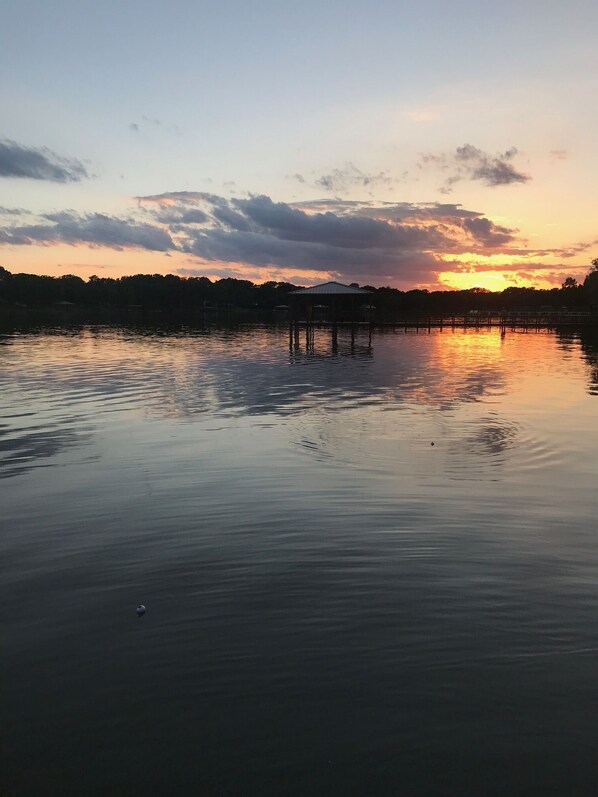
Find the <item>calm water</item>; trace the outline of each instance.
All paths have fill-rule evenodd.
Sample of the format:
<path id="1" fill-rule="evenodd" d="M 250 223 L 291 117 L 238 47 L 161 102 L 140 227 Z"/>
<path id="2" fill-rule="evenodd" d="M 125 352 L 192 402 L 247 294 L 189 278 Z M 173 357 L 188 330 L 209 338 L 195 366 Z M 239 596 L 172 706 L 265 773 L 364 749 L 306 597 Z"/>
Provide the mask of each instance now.
<path id="1" fill-rule="evenodd" d="M 40 795 L 376 796 L 593 795 L 598 777 L 596 698 L 598 679 L 598 346 L 585 334 L 479 332 L 379 334 L 333 352 L 323 332 L 312 351 L 289 351 L 285 329 L 168 332 L 101 328 L 10 333 L 0 338 L 0 551 L 2 566 L 2 797 Z M 144 618 L 134 614 L 140 600 L 148 606 Z"/>

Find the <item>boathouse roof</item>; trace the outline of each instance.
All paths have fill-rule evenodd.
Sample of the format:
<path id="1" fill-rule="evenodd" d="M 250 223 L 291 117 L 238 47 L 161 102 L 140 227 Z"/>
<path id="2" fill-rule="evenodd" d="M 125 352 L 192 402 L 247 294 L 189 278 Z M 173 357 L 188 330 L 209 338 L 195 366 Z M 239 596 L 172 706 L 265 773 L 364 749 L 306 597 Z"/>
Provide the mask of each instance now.
<path id="1" fill-rule="evenodd" d="M 332 281 L 307 288 L 303 288 L 291 291 L 289 295 L 302 295 L 306 296 L 315 295 L 326 295 L 330 296 L 341 295 L 367 295 L 372 293 L 371 291 L 339 283 L 339 282 Z"/>

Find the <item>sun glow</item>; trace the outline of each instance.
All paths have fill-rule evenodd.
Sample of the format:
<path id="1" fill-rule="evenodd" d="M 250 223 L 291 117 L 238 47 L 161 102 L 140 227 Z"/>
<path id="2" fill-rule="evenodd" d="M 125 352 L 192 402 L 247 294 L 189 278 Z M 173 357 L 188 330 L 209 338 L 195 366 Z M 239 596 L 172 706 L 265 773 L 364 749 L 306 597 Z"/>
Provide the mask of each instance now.
<path id="1" fill-rule="evenodd" d="M 522 287 L 532 287 L 535 283 L 531 280 L 520 277 L 517 273 L 506 271 L 505 272 L 497 271 L 475 272 L 476 271 L 460 272 L 445 271 L 438 274 L 438 279 L 441 284 L 451 289 L 458 290 L 467 290 L 475 287 L 487 289 L 493 291 L 501 291 L 509 287 L 515 286 Z"/>

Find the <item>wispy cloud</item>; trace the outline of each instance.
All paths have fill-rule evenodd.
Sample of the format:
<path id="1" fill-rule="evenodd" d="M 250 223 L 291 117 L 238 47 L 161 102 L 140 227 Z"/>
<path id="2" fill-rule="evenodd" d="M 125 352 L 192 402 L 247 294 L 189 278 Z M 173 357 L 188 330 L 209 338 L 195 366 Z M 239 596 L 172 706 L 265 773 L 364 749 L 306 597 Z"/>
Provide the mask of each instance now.
<path id="1" fill-rule="evenodd" d="M 0 229 L 0 243 L 11 245 L 23 245 L 61 243 L 75 245 L 81 243 L 96 247 L 101 246 L 116 249 L 136 248 L 166 252 L 175 248 L 170 234 L 162 228 L 130 219 L 117 218 L 98 213 L 78 214 L 70 211 L 42 215 L 37 223 L 25 225 L 11 225 Z"/>
<path id="2" fill-rule="evenodd" d="M 0 215 L 7 216 L 17 216 L 26 215 L 27 211 L 21 208 L 12 208 L 0 206 Z"/>
<path id="3" fill-rule="evenodd" d="M 0 177 L 11 178 L 24 178 L 61 183 L 76 182 L 90 177 L 86 169 L 81 162 L 73 158 L 64 158 L 46 148 L 36 148 L 26 147 L 10 140 L 0 140 Z"/>
<path id="4" fill-rule="evenodd" d="M 373 174 L 369 174 L 364 172 L 358 168 L 351 162 L 347 162 L 342 168 L 335 168 L 330 173 L 322 175 L 315 180 L 315 184 L 327 191 L 340 193 L 347 190 L 352 187 L 357 186 L 366 188 L 376 186 L 382 184 L 389 185 L 392 181 L 388 172 L 382 171 Z"/>
<path id="5" fill-rule="evenodd" d="M 570 258 L 593 249 L 598 245 L 598 237 L 589 241 L 584 241 L 576 243 L 571 246 L 552 251 L 558 252 L 559 255 L 566 258 Z"/>
<path id="6" fill-rule="evenodd" d="M 367 190 L 369 195 L 373 196 L 371 190 L 376 187 L 389 186 L 394 182 L 389 172 L 385 170 L 374 173 L 368 173 L 360 169 L 351 162 L 346 162 L 343 166 L 331 169 L 328 173 L 307 177 L 303 174 L 296 173 L 287 177 L 303 185 L 310 185 L 336 195 L 340 195 L 355 188 L 362 188 Z"/>
<path id="7" fill-rule="evenodd" d="M 441 189 L 443 193 L 450 193 L 453 185 L 463 180 L 478 181 L 490 187 L 494 187 L 530 181 L 531 177 L 516 167 L 513 162 L 518 153 L 517 148 L 511 147 L 503 153 L 492 155 L 470 144 L 464 144 L 451 153 L 425 153 L 420 156 L 419 168 L 432 168 L 440 171 L 446 175 Z"/>
<path id="8" fill-rule="evenodd" d="M 152 117 L 144 114 L 136 121 L 129 124 L 127 129 L 136 134 L 147 133 L 151 131 L 160 132 L 176 135 L 180 135 L 180 128 L 176 125 L 166 124 L 156 117 Z"/>

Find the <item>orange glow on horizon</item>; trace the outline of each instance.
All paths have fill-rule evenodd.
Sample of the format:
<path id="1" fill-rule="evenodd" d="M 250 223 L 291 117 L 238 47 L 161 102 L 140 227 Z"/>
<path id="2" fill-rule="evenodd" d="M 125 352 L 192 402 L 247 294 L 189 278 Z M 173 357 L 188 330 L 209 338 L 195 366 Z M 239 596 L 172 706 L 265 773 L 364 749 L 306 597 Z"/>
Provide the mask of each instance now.
<path id="1" fill-rule="evenodd" d="M 537 281 L 519 277 L 515 272 L 488 271 L 484 272 L 457 272 L 445 271 L 438 274 L 438 281 L 446 288 L 457 290 L 465 290 L 473 288 L 481 288 L 496 292 L 499 292 L 509 287 L 540 287 Z"/>
<path id="2" fill-rule="evenodd" d="M 167 253 L 135 249 L 115 249 L 82 245 L 56 244 L 48 246 L 6 247 L 0 264 L 13 274 L 21 273 L 57 277 L 72 274 L 86 280 L 93 275 L 103 278 L 115 278 L 143 274 L 177 275 L 183 277 L 204 276 L 214 281 L 227 277 L 248 280 L 258 284 L 269 281 L 288 282 L 307 285 L 337 279 L 337 275 L 326 270 L 279 267 L 275 265 L 259 266 L 238 262 L 207 261 L 195 259 L 184 253 L 178 252 Z"/>
<path id="3" fill-rule="evenodd" d="M 504 270 L 506 271 L 458 272 L 445 271 L 438 274 L 438 280 L 440 284 L 440 289 L 465 290 L 477 287 L 486 289 L 495 292 L 499 292 L 510 287 L 545 289 L 559 288 L 566 276 L 573 276 L 569 274 L 564 275 L 559 270 L 542 272 L 536 275 L 530 275 L 523 272 Z"/>
<path id="4" fill-rule="evenodd" d="M 361 284 L 388 285 L 407 291 L 418 287 L 430 290 L 463 290 L 479 287 L 498 292 L 512 286 L 544 288 L 559 287 L 566 276 L 573 276 L 582 282 L 587 268 L 576 268 L 573 263 L 550 265 L 535 258 L 526 269 L 526 262 L 520 257 L 514 262 L 514 256 L 505 254 L 483 255 L 471 253 L 438 255 L 436 259 L 436 267 L 425 284 L 414 280 L 408 283 L 399 274 L 373 279 L 366 274 L 341 276 L 338 272 L 321 269 L 304 269 L 271 265 L 254 265 L 245 263 L 201 260 L 182 252 L 156 252 L 137 249 L 113 249 L 80 245 L 56 244 L 47 246 L 5 247 L 0 263 L 10 272 L 55 276 L 74 274 L 86 280 L 91 276 L 117 278 L 139 274 L 173 274 L 183 277 L 204 276 L 214 281 L 227 277 L 247 280 L 259 284 L 269 281 L 284 282 L 307 286 L 332 280 L 349 283 L 355 280 Z"/>

